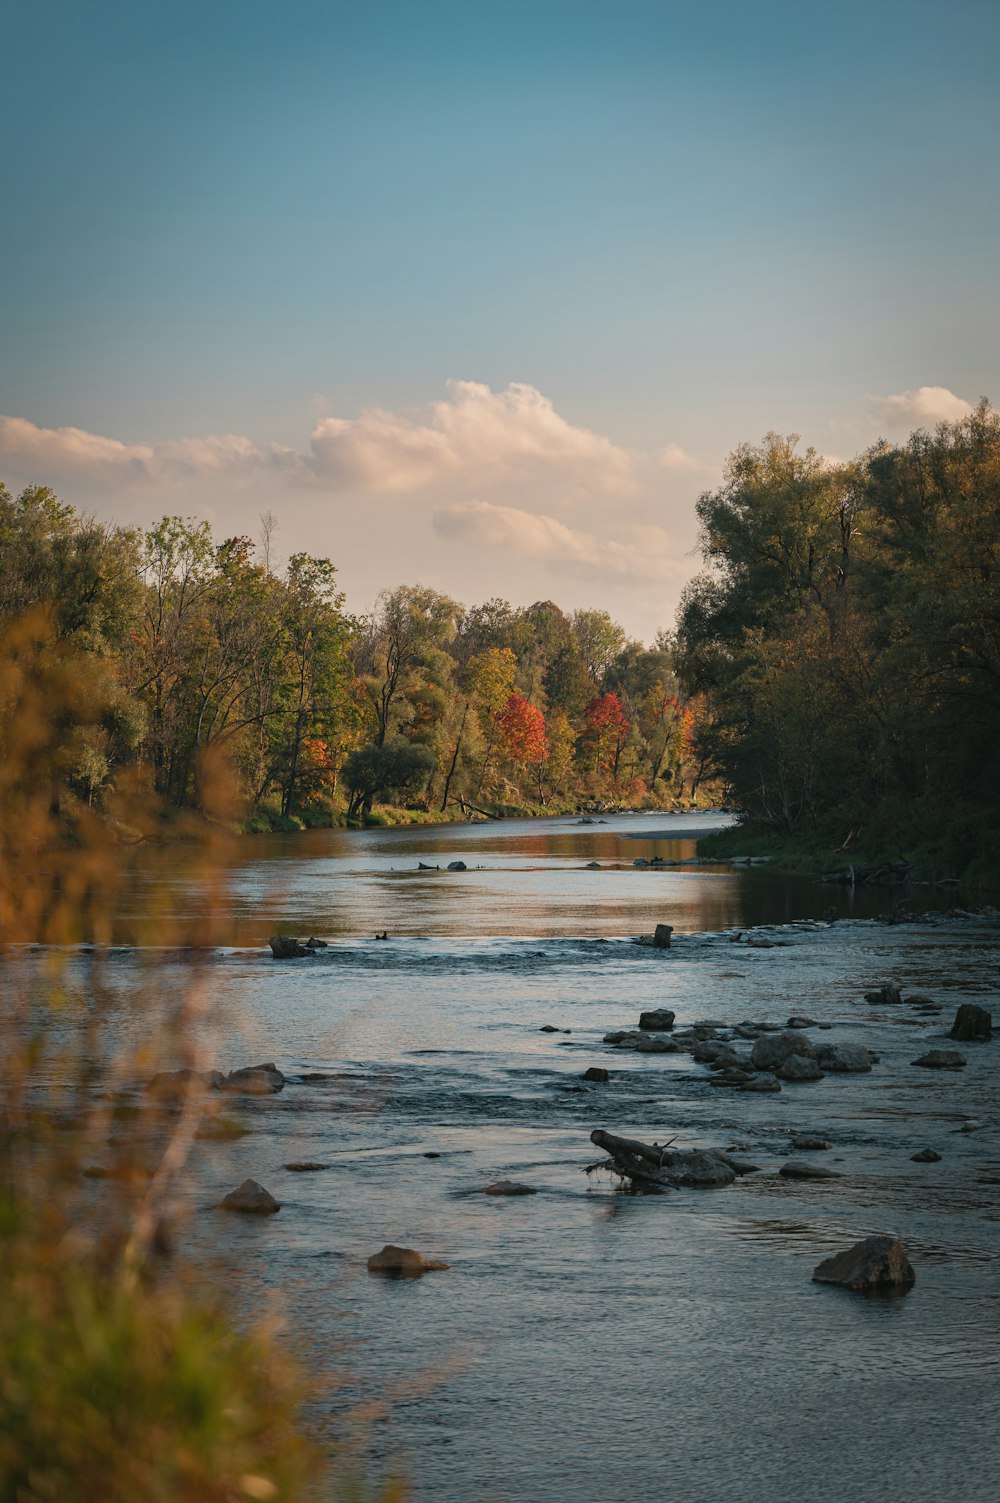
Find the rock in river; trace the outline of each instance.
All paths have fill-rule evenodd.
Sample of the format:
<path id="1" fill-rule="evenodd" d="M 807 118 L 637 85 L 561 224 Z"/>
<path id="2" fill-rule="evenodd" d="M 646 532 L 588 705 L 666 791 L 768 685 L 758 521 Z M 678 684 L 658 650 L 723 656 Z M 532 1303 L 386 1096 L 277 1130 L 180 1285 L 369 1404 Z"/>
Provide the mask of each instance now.
<path id="1" fill-rule="evenodd" d="M 653 946 L 657 948 L 669 948 L 671 944 L 671 938 L 673 931 L 673 926 L 661 923 L 655 926 L 653 938 Z"/>
<path id="2" fill-rule="evenodd" d="M 780 1177 L 799 1179 L 822 1180 L 843 1177 L 837 1172 L 799 1160 L 789 1160 L 779 1171 Z"/>
<path id="3" fill-rule="evenodd" d="M 965 1067 L 967 1062 L 963 1056 L 956 1051 L 948 1051 L 933 1049 L 919 1058 L 911 1062 L 914 1065 L 932 1069 L 959 1069 Z"/>
<path id="4" fill-rule="evenodd" d="M 911 1156 L 911 1160 L 918 1163 L 929 1162 L 941 1162 L 942 1155 L 936 1151 L 930 1148 L 924 1148 Z"/>
<path id="5" fill-rule="evenodd" d="M 992 1015 L 988 1010 L 973 1004 L 966 1003 L 959 1006 L 949 1037 L 954 1040 L 969 1042 L 988 1042 L 992 1036 Z"/>
<path id="6" fill-rule="evenodd" d="M 298 940 L 292 937 L 283 935 L 275 935 L 268 940 L 274 959 L 280 959 L 301 958 L 312 954 L 313 950 L 305 946 Z"/>
<path id="7" fill-rule="evenodd" d="M 809 1038 L 803 1033 L 793 1030 L 786 1030 L 781 1033 L 760 1038 L 754 1043 L 751 1053 L 751 1062 L 755 1068 L 763 1070 L 776 1070 L 793 1055 L 798 1055 L 808 1058 L 815 1058 L 815 1050 Z"/>
<path id="8" fill-rule="evenodd" d="M 588 1081 L 600 1083 L 606 1083 L 610 1080 L 609 1071 L 603 1067 L 591 1066 L 586 1070 L 581 1078 Z"/>
<path id="9" fill-rule="evenodd" d="M 862 1044 L 846 1042 L 837 1044 L 822 1044 L 818 1051 L 818 1061 L 823 1070 L 829 1072 L 871 1072 L 872 1060 L 869 1051 Z"/>
<path id="10" fill-rule="evenodd" d="M 834 1144 L 830 1141 L 817 1136 L 801 1135 L 793 1138 L 791 1145 L 793 1149 L 804 1151 L 819 1151 L 831 1149 Z"/>
<path id="11" fill-rule="evenodd" d="M 285 1084 L 285 1077 L 272 1062 L 256 1066 L 243 1068 L 232 1071 L 224 1081 L 221 1088 L 228 1091 L 254 1095 L 274 1094 L 280 1092 Z"/>
<path id="12" fill-rule="evenodd" d="M 463 872 L 467 870 L 467 864 L 460 860 L 451 861 L 447 866 L 447 870 L 453 872 Z"/>
<path id="13" fill-rule="evenodd" d="M 823 1078 L 823 1071 L 815 1058 L 811 1058 L 798 1054 L 792 1054 L 776 1069 L 775 1074 L 785 1081 L 813 1081 Z"/>
<path id="14" fill-rule="evenodd" d="M 228 1210 L 250 1214 L 267 1215 L 274 1214 L 280 1210 L 280 1205 L 266 1189 L 253 1179 L 248 1178 L 235 1190 L 226 1195 L 221 1203 L 222 1207 Z"/>
<path id="15" fill-rule="evenodd" d="M 877 1235 L 865 1239 L 846 1250 L 824 1261 L 813 1271 L 813 1281 L 834 1284 L 859 1292 L 894 1288 L 907 1289 L 915 1283 L 915 1274 L 908 1258 L 907 1250 L 902 1242 L 889 1236 Z"/>
<path id="16" fill-rule="evenodd" d="M 640 1013 L 639 1028 L 650 1032 L 667 1031 L 672 1030 L 675 1019 L 675 1013 L 667 1008 L 660 1008 Z"/>
<path id="17" fill-rule="evenodd" d="M 367 1261 L 368 1271 L 398 1277 L 418 1277 L 428 1271 L 446 1271 L 449 1265 L 441 1261 L 428 1259 L 416 1250 L 387 1244 L 377 1253 L 369 1257 Z"/>
<path id="18" fill-rule="evenodd" d="M 535 1188 L 521 1183 L 505 1180 L 501 1180 L 486 1186 L 483 1193 L 487 1195 L 501 1197 L 511 1197 L 533 1195 L 537 1193 Z"/>

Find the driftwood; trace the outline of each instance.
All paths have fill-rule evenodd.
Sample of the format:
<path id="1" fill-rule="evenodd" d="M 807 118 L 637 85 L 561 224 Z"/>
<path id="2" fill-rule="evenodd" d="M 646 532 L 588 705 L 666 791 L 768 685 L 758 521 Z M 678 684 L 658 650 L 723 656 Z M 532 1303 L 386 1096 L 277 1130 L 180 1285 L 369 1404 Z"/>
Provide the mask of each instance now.
<path id="1" fill-rule="evenodd" d="M 607 1169 L 637 1186 L 664 1189 L 683 1187 L 711 1187 L 729 1185 L 741 1174 L 754 1172 L 757 1166 L 743 1163 L 720 1150 L 691 1150 L 675 1149 L 670 1145 L 647 1144 L 637 1140 L 622 1138 L 599 1129 L 591 1132 L 591 1141 L 609 1155 L 608 1160 L 589 1166 L 587 1172 L 599 1169 Z"/>

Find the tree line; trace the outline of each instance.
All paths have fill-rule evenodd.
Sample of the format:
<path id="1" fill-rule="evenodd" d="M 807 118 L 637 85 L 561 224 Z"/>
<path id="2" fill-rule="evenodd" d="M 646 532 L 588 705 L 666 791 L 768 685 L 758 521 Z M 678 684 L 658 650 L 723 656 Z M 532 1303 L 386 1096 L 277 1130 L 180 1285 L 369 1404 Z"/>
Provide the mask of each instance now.
<path id="1" fill-rule="evenodd" d="M 1000 416 L 984 401 L 970 416 L 894 447 L 882 441 L 849 463 L 832 463 L 776 433 L 731 455 L 721 487 L 698 502 L 705 570 L 688 588 L 678 618 L 676 665 L 687 695 L 704 696 L 710 708 L 698 738 L 709 766 L 754 824 L 787 837 L 823 836 L 847 852 L 862 844 L 889 852 L 933 848 L 956 870 L 978 863 L 995 872 L 1000 852 L 1000 786 L 996 773 L 1000 728 Z"/>
<path id="2" fill-rule="evenodd" d="M 0 485 L 0 623 L 12 623 L 33 608 L 45 608 L 53 639 L 84 656 L 102 678 L 101 716 L 66 728 L 66 782 L 71 794 L 89 807 L 101 807 L 126 769 L 143 774 L 165 808 L 199 808 L 206 760 L 212 753 L 236 773 L 252 828 L 283 827 L 380 817 L 375 805 L 406 805 L 438 818 L 478 809 L 489 813 L 601 801 L 624 805 L 694 800 L 707 764 L 696 733 L 706 713 L 704 695 L 684 690 L 676 674 L 674 642 L 666 632 L 645 648 L 600 609 L 564 612 L 550 600 L 519 609 L 498 598 L 469 607 L 435 590 L 411 584 L 385 592 L 367 617 L 348 613 L 331 561 L 298 552 L 280 570 L 271 564 L 271 525 L 257 542 L 246 536 L 215 540 L 208 523 L 171 515 L 148 530 L 108 525 L 81 514 L 42 485 L 15 494 Z"/>

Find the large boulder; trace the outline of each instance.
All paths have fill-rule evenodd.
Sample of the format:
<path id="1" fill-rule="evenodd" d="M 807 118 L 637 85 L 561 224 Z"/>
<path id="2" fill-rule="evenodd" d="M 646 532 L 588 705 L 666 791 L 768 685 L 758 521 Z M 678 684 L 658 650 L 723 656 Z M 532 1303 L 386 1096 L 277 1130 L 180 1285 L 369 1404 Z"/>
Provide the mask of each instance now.
<path id="1" fill-rule="evenodd" d="M 987 1009 L 968 1003 L 959 1005 L 949 1037 L 957 1041 L 972 1042 L 989 1041 L 992 1036 L 992 1015 Z"/>
<path id="2" fill-rule="evenodd" d="M 817 1056 L 820 1067 L 827 1072 L 870 1072 L 872 1067 L 870 1052 L 861 1044 L 849 1042 L 832 1044 L 820 1044 Z"/>
<path id="3" fill-rule="evenodd" d="M 675 1021 L 675 1014 L 672 1010 L 665 1008 L 654 1009 L 640 1013 L 639 1029 L 652 1032 L 663 1031 L 668 1031 L 672 1029 Z"/>
<path id="4" fill-rule="evenodd" d="M 270 1215 L 280 1211 L 280 1205 L 266 1189 L 253 1179 L 248 1178 L 235 1190 L 226 1195 L 221 1203 L 222 1207 L 228 1210 L 247 1214 Z"/>
<path id="5" fill-rule="evenodd" d="M 447 866 L 447 870 L 451 872 L 463 872 L 467 870 L 467 866 L 466 863 L 460 860 L 451 861 Z"/>
<path id="6" fill-rule="evenodd" d="M 933 1049 L 910 1063 L 914 1065 L 932 1069 L 959 1069 L 965 1067 L 967 1062 L 963 1056 L 956 1051 L 948 1051 Z"/>
<path id="7" fill-rule="evenodd" d="M 283 935 L 275 935 L 270 938 L 268 942 L 274 958 L 279 960 L 304 957 L 312 954 L 313 950 L 308 948 L 295 938 Z"/>
<path id="8" fill-rule="evenodd" d="M 896 1288 L 906 1290 L 915 1283 L 915 1273 L 909 1261 L 906 1248 L 900 1240 L 884 1235 L 876 1235 L 867 1238 L 848 1249 L 823 1261 L 813 1272 L 813 1281 L 838 1285 L 859 1292 Z"/>
<path id="9" fill-rule="evenodd" d="M 607 1083 L 609 1080 L 609 1072 L 606 1068 L 595 1066 L 591 1066 L 586 1070 L 581 1078 L 587 1081 L 599 1083 Z"/>
<path id="10" fill-rule="evenodd" d="M 673 926 L 666 924 L 657 924 L 654 929 L 653 942 L 653 946 L 657 948 L 669 948 L 671 943 L 671 938 L 673 931 Z"/>
<path id="11" fill-rule="evenodd" d="M 807 1058 L 815 1058 L 814 1046 L 805 1034 L 795 1030 L 786 1030 L 778 1034 L 759 1038 L 753 1045 L 750 1058 L 754 1068 L 761 1070 L 776 1070 L 781 1066 L 794 1054 Z"/>
<path id="12" fill-rule="evenodd" d="M 388 1244 L 367 1259 L 367 1271 L 397 1277 L 418 1277 L 428 1271 L 446 1271 L 450 1266 L 441 1261 L 428 1259 L 416 1250 Z"/>
<path id="13" fill-rule="evenodd" d="M 230 1072 L 222 1083 L 221 1088 L 227 1091 L 253 1095 L 263 1095 L 279 1093 L 285 1085 L 285 1077 L 272 1062 L 255 1066 L 241 1068 Z"/>

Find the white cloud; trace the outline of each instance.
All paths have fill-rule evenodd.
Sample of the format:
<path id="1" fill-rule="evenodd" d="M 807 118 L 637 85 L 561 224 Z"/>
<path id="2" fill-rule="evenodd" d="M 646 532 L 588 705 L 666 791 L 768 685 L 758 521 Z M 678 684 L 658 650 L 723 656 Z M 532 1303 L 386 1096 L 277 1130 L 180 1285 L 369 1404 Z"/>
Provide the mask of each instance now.
<path id="1" fill-rule="evenodd" d="M 433 404 L 424 422 L 379 409 L 369 410 L 356 419 L 328 418 L 317 425 L 311 444 L 316 475 L 342 488 L 397 492 L 414 490 L 459 475 L 465 485 L 478 485 L 483 479 L 506 480 L 545 475 L 572 489 L 627 491 L 633 486 L 633 456 L 593 431 L 573 425 L 556 412 L 550 399 L 528 383 L 512 383 L 499 393 L 476 381 L 450 381 L 447 398 Z"/>
<path id="2" fill-rule="evenodd" d="M 937 386 L 926 386 L 893 395 L 868 399 L 873 419 L 891 429 L 909 431 L 961 419 L 973 411 L 972 405 L 946 388 Z"/>
<path id="3" fill-rule="evenodd" d="M 158 445 L 131 444 L 73 427 L 42 428 L 25 419 L 0 416 L 0 457 L 29 470 L 40 482 L 56 477 L 91 481 L 154 484 L 190 476 L 249 475 L 276 468 L 292 471 L 301 466 L 301 456 L 274 444 L 264 449 L 243 436 L 214 434 L 200 439 L 183 439 Z"/>
<path id="4" fill-rule="evenodd" d="M 600 541 L 593 533 L 569 527 L 554 517 L 474 499 L 435 509 L 432 526 L 437 535 L 484 549 L 490 549 L 545 563 L 565 572 L 584 573 L 593 576 L 615 576 L 636 580 L 661 580 L 684 578 L 689 570 L 666 552 L 670 537 L 658 526 L 635 527 L 625 530 L 630 541 Z"/>
<path id="5" fill-rule="evenodd" d="M 324 417 L 317 422 L 305 454 L 277 444 L 261 445 L 240 435 L 219 435 L 154 444 L 130 444 L 75 428 L 44 429 L 22 418 L 0 417 L 0 458 L 20 463 L 40 479 L 51 477 L 169 483 L 192 476 L 237 478 L 277 472 L 331 491 L 403 493 L 458 483 L 466 490 L 541 482 L 563 495 L 624 494 L 635 489 L 635 456 L 593 431 L 573 425 L 555 411 L 552 401 L 529 384 L 513 383 L 498 393 L 478 382 L 452 381 L 446 398 L 433 404 L 421 418 L 372 408 L 357 418 Z"/>

